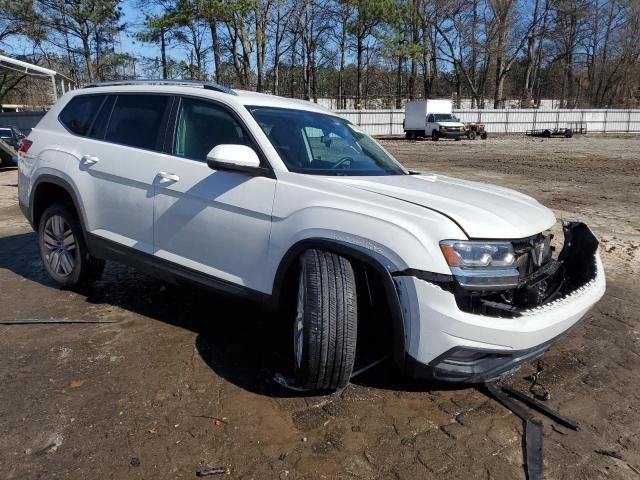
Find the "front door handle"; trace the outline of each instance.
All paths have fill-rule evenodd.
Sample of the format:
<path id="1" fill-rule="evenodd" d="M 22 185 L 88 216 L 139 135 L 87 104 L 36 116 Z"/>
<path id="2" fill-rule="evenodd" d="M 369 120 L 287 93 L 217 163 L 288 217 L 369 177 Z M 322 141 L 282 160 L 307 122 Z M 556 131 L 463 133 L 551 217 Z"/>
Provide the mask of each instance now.
<path id="1" fill-rule="evenodd" d="M 177 182 L 180 180 L 179 176 L 173 173 L 163 172 L 158 172 L 158 175 L 161 179 L 161 181 L 166 181 Z"/>
<path id="2" fill-rule="evenodd" d="M 81 162 L 85 164 L 86 165 L 92 165 L 98 162 L 99 162 L 99 158 L 95 156 L 87 154 L 86 154 L 81 157 Z"/>

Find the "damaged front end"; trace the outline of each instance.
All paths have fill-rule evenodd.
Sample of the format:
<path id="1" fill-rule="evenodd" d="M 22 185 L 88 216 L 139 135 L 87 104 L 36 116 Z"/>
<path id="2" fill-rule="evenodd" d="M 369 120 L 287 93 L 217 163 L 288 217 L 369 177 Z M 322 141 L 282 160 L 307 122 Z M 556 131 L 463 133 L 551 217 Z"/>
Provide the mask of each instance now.
<path id="1" fill-rule="evenodd" d="M 596 252 L 599 242 L 584 223 L 572 222 L 563 224 L 564 244 L 556 258 L 551 244 L 552 236 L 548 234 L 542 234 L 512 242 L 518 276 L 516 284 L 508 288 L 493 289 L 489 288 L 475 289 L 464 287 L 454 280 L 439 285 L 454 293 L 458 308 L 464 312 L 497 317 L 518 317 L 524 311 L 543 306 L 567 295 L 588 283 L 596 277 L 597 270 L 596 261 Z"/>
<path id="2" fill-rule="evenodd" d="M 576 325 L 602 293 L 605 284 L 598 283 L 601 265 L 597 253 L 598 241 L 586 225 L 578 222 L 563 223 L 564 242 L 559 252 L 553 247 L 552 235 L 545 233 L 523 239 L 508 241 L 445 241 L 440 245 L 454 275 L 444 275 L 418 271 L 405 271 L 395 274 L 412 276 L 452 294 L 458 311 L 488 318 L 488 322 L 479 323 L 470 317 L 458 316 L 444 304 L 431 305 L 433 301 L 425 298 L 423 306 L 425 319 L 439 324 L 444 339 L 461 342 L 424 364 L 409 356 L 407 370 L 411 376 L 450 382 L 483 383 L 512 374 L 524 365 L 543 355 L 552 343 Z M 593 285 L 594 301 L 584 300 L 584 293 Z M 514 319 L 513 325 L 498 327 L 501 320 Z M 496 345 L 496 348 L 479 346 L 480 343 Z M 536 321 L 532 323 L 525 320 L 536 316 Z M 501 348 L 510 344 L 518 346 L 511 348 Z M 564 322 L 567 328 L 558 328 Z M 452 244 L 455 252 L 448 249 Z M 539 332 L 548 331 L 549 335 Z"/>

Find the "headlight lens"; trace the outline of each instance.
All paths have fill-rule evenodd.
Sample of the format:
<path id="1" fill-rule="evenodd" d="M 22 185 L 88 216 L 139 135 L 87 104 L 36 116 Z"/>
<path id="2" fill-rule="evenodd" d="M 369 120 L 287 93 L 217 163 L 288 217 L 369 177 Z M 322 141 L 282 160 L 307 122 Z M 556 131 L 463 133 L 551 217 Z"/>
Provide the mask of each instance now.
<path id="1" fill-rule="evenodd" d="M 441 249 L 449 266 L 465 268 L 509 267 L 514 265 L 515 261 L 515 257 L 512 244 L 509 242 L 488 242 L 466 241 L 444 241 L 439 244 Z"/>
<path id="2" fill-rule="evenodd" d="M 516 260 L 512 244 L 504 241 L 469 241 L 448 240 L 440 242 L 440 247 L 446 260 L 459 284 L 465 288 L 486 290 L 511 288 L 518 285 L 519 273 L 515 265 Z"/>

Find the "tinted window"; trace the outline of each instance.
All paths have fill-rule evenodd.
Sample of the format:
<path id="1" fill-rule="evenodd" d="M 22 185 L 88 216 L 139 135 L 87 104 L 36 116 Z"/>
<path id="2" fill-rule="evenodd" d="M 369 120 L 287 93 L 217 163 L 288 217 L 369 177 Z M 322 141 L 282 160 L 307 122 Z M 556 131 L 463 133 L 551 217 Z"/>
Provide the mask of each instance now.
<path id="1" fill-rule="evenodd" d="M 430 123 L 434 122 L 434 117 L 431 113 L 427 118 L 427 122 L 431 122 Z"/>
<path id="2" fill-rule="evenodd" d="M 174 155 L 196 160 L 206 161 L 206 157 L 210 150 L 220 144 L 235 144 L 250 145 L 247 135 L 241 126 L 236 120 L 226 109 L 211 102 L 188 98 L 183 98 L 179 107 L 174 146 Z"/>
<path id="3" fill-rule="evenodd" d="M 4 129 L 0 128 L 0 138 L 12 138 L 13 136 L 12 131 L 9 129 Z"/>
<path id="4" fill-rule="evenodd" d="M 78 135 L 86 135 L 97 112 L 104 98 L 104 95 L 81 95 L 73 98 L 62 111 L 59 117 L 60 121 L 72 132 Z"/>
<path id="5" fill-rule="evenodd" d="M 105 140 L 116 143 L 138 148 L 154 150 L 158 149 L 159 141 L 162 137 L 163 131 L 163 118 L 169 102 L 170 97 L 161 95 L 119 95 L 117 99 L 109 120 Z"/>
<path id="6" fill-rule="evenodd" d="M 88 135 L 91 138 L 103 140 L 105 136 L 106 129 L 107 123 L 111 114 L 116 98 L 117 97 L 113 95 L 107 96 L 107 97 L 94 121 L 90 131 Z"/>

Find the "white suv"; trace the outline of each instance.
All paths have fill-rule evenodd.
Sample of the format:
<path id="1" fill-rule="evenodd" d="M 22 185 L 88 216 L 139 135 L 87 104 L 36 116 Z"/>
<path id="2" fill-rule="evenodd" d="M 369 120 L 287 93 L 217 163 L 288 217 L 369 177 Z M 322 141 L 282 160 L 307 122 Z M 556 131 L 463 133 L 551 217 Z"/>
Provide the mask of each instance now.
<path id="1" fill-rule="evenodd" d="M 554 253 L 547 230 L 557 222 L 552 212 L 530 197 L 507 189 L 440 176 L 407 171 L 362 130 L 332 112 L 311 103 L 199 83 L 144 81 L 96 85 L 68 93 L 50 110 L 22 144 L 19 165 L 19 203 L 37 233 L 42 260 L 50 277 L 69 289 L 99 277 L 106 259 L 119 261 L 172 283 L 192 282 L 285 308 L 279 317 L 292 326 L 292 360 L 299 385 L 312 389 L 329 390 L 345 386 L 353 370 L 358 329 L 365 330 L 377 317 L 382 328 L 389 328 L 388 345 L 398 366 L 414 377 L 460 382 L 482 382 L 502 377 L 543 354 L 552 342 L 582 319 L 605 292 L 605 279 L 595 237 L 583 223 L 565 224 L 563 251 Z"/>

